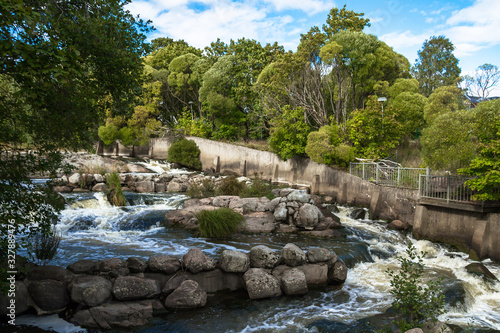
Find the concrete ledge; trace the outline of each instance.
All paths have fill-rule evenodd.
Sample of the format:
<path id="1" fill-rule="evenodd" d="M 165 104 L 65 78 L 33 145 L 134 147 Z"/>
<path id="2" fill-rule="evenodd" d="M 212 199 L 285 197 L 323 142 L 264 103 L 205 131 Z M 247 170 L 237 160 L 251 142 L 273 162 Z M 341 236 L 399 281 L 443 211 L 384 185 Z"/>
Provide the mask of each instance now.
<path id="1" fill-rule="evenodd" d="M 419 205 L 440 207 L 457 210 L 467 211 L 481 213 L 485 213 L 500 212 L 500 204 L 490 204 L 482 202 L 475 203 L 467 202 L 457 202 L 453 201 L 447 202 L 446 200 L 438 199 L 425 198 L 421 198 L 417 201 Z"/>

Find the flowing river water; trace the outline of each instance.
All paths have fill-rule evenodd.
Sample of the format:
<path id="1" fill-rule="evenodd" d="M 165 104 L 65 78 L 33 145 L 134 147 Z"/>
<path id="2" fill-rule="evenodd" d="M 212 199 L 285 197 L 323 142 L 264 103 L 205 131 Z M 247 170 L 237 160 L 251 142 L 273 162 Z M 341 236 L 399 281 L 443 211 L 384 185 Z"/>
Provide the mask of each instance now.
<path id="1" fill-rule="evenodd" d="M 349 268 L 347 280 L 342 286 L 313 289 L 304 297 L 282 297 L 274 299 L 253 301 L 244 293 L 223 293 L 209 299 L 207 306 L 202 309 L 169 314 L 156 318 L 149 327 L 141 328 L 133 332 L 317 332 L 322 323 L 336 322 L 349 325 L 358 320 L 375 316 L 384 312 L 391 306 L 390 284 L 387 269 L 398 269 L 396 256 L 406 251 L 408 242 L 413 242 L 417 250 L 428 252 L 424 259 L 427 278 L 443 277 L 445 291 L 448 303 L 446 312 L 439 320 L 480 332 L 500 331 L 500 282 L 492 282 L 467 272 L 464 267 L 470 263 L 467 255 L 428 241 L 416 240 L 410 236 L 388 229 L 385 221 L 355 220 L 348 217 L 351 207 L 339 207 L 344 238 L 333 240 L 310 238 L 287 234 L 236 235 L 227 240 L 214 240 L 197 237 L 190 232 L 176 227 L 164 227 L 161 222 L 166 212 L 179 208 L 187 197 L 183 195 L 170 193 L 158 194 L 127 193 L 128 207 L 112 207 L 102 193 L 64 194 L 69 203 L 61 215 L 61 222 L 56 226 L 63 236 L 58 255 L 52 263 L 64 266 L 82 259 L 126 258 L 133 256 L 146 258 L 158 254 L 171 254 L 180 257 L 196 246 L 213 258 L 217 258 L 223 249 L 234 249 L 247 252 L 255 245 L 265 245 L 274 249 L 282 249 L 285 244 L 294 243 L 305 250 L 311 247 L 324 247 L 334 251 L 346 262 Z M 482 262 L 495 276 L 500 277 L 500 264 L 487 260 Z"/>

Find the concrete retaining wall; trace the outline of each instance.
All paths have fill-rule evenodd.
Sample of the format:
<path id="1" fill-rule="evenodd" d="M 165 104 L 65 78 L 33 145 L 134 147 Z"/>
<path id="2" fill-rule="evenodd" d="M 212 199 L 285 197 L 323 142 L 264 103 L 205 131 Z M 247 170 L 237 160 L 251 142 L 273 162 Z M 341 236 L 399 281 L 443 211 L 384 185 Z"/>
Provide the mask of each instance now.
<path id="1" fill-rule="evenodd" d="M 461 210 L 461 207 L 418 205 L 418 191 L 379 186 L 339 170 L 317 163 L 305 158 L 295 158 L 285 161 L 281 160 L 276 154 L 195 137 L 188 137 L 196 142 L 201 151 L 201 160 L 203 169 L 211 168 L 218 172 L 230 172 L 251 177 L 255 175 L 268 180 L 310 186 L 311 193 L 332 196 L 337 203 L 368 207 L 373 219 L 400 220 L 412 224 L 417 237 L 449 243 L 474 250 L 482 258 L 491 258 L 500 262 L 500 248 L 492 245 L 500 243 L 500 209 L 487 213 L 481 213 Z M 168 139 L 152 139 L 148 148 L 142 148 L 141 152 L 147 152 L 150 158 L 165 159 L 172 141 Z M 103 154 L 113 154 L 112 150 L 103 150 Z M 120 145 L 120 152 L 124 151 Z"/>

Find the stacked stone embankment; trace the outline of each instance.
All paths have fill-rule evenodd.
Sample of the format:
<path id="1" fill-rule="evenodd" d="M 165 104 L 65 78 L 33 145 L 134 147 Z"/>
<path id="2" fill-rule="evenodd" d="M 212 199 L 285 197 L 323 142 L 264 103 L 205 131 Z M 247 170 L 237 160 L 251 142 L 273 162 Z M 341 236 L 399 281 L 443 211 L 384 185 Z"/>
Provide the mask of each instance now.
<path id="1" fill-rule="evenodd" d="M 66 268 L 58 266 L 36 266 L 26 263 L 27 273 L 19 275 L 16 284 L 16 310 L 18 315 L 33 308 L 39 315 L 59 313 L 72 323 L 88 328 L 107 329 L 115 327 L 128 327 L 145 325 L 152 317 L 169 311 L 186 310 L 203 307 L 207 304 L 208 294 L 215 298 L 218 291 L 226 291 L 247 290 L 249 299 L 259 299 L 282 296 L 298 296 L 306 294 L 310 288 L 344 283 L 347 275 L 347 268 L 343 261 L 339 259 L 335 253 L 323 248 L 311 248 L 305 251 L 293 244 L 287 244 L 280 252 L 261 245 L 253 247 L 249 253 L 233 250 L 224 250 L 216 261 L 197 248 L 190 249 L 181 259 L 171 255 L 156 255 L 147 259 L 132 257 L 125 260 L 118 258 L 112 258 L 101 260 L 83 260 L 75 262 Z M 0 303 L 8 301 L 7 296 L 0 296 Z"/>

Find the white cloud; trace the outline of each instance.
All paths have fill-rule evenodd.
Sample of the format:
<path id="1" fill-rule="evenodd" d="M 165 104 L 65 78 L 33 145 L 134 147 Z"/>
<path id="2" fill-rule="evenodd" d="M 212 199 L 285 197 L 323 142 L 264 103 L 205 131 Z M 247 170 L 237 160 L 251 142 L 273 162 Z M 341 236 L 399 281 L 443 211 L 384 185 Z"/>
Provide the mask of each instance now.
<path id="1" fill-rule="evenodd" d="M 191 45 L 201 48 L 207 46 L 218 38 L 225 42 L 243 37 L 256 40 L 262 43 L 279 41 L 286 49 L 294 49 L 298 44 L 300 32 L 306 33 L 310 26 L 299 27 L 306 23 L 290 16 L 286 11 L 293 10 L 302 12 L 306 15 L 312 15 L 322 11 L 327 11 L 334 6 L 333 0 L 254 0 L 242 1 L 220 0 L 135 0 L 126 7 L 135 15 L 140 14 L 142 19 L 150 19 L 158 30 L 149 37 L 169 37 L 175 39 L 183 39 Z"/>
<path id="2" fill-rule="evenodd" d="M 426 33 L 416 35 L 408 30 L 401 33 L 395 32 L 385 34 L 379 37 L 379 38 L 390 46 L 397 50 L 398 49 L 421 46 L 425 40 L 429 38 L 429 35 Z"/>

